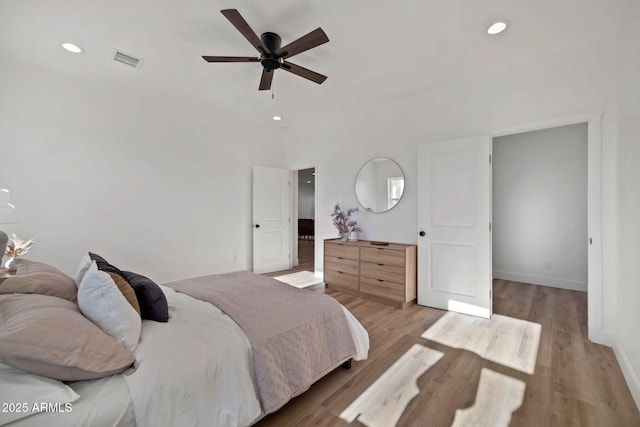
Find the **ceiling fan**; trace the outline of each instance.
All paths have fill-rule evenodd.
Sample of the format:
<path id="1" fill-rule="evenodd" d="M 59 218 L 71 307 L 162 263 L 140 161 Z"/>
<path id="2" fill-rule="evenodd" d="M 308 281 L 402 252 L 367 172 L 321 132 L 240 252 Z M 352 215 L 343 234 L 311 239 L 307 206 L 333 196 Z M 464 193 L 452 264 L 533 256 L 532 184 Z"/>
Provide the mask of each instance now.
<path id="1" fill-rule="evenodd" d="M 263 70 L 258 90 L 270 90 L 274 71 L 279 68 L 320 84 L 328 77 L 287 61 L 286 59 L 330 41 L 322 29 L 318 28 L 281 48 L 281 39 L 278 34 L 271 32 L 265 32 L 259 38 L 236 9 L 226 9 L 220 11 L 236 28 L 260 53 L 259 57 L 211 56 L 202 56 L 208 62 L 260 62 L 263 67 Z"/>

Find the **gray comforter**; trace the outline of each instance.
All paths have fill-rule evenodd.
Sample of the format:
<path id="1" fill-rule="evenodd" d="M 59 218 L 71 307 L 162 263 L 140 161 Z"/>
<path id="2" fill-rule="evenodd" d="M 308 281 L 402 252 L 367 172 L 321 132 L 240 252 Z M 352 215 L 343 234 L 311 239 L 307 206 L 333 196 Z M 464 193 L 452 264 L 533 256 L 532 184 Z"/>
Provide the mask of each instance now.
<path id="1" fill-rule="evenodd" d="M 227 274 L 205 276 L 172 282 L 165 285 L 198 299 L 212 303 L 232 318 L 243 330 L 250 340 L 253 349 L 254 373 L 263 411 L 266 414 L 276 411 L 288 401 L 308 389 L 310 385 L 340 364 L 357 354 L 345 315 L 339 303 L 329 296 L 319 293 L 302 290 L 279 282 L 274 279 L 248 272 L 239 272 Z"/>

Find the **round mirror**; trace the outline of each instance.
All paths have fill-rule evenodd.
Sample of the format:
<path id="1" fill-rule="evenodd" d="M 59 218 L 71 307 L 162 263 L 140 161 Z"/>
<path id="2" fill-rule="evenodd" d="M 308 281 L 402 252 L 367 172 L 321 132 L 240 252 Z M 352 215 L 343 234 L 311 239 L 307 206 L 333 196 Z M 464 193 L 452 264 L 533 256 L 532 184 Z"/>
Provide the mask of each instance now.
<path id="1" fill-rule="evenodd" d="M 399 165 L 392 160 L 387 158 L 374 158 L 363 165 L 357 175 L 355 185 L 355 191 L 358 201 L 367 211 L 379 213 L 385 212 L 393 208 L 399 201 L 403 195 L 404 187 L 404 175 Z"/>

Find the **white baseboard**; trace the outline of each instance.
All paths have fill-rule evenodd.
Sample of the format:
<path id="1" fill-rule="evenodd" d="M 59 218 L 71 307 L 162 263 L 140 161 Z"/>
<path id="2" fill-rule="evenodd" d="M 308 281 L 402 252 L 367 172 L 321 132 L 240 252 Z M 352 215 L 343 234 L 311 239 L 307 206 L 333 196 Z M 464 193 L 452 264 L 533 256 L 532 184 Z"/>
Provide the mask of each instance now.
<path id="1" fill-rule="evenodd" d="M 619 365 L 622 371 L 627 384 L 635 401 L 637 408 L 640 408 L 640 377 L 633 367 L 629 358 L 623 348 L 616 340 L 613 345 L 613 349 Z"/>
<path id="2" fill-rule="evenodd" d="M 493 278 L 498 279 L 507 280 L 538 285 L 547 286 L 565 289 L 586 292 L 588 288 L 588 284 L 584 282 L 562 279 L 551 277 L 500 271 L 493 271 Z"/>

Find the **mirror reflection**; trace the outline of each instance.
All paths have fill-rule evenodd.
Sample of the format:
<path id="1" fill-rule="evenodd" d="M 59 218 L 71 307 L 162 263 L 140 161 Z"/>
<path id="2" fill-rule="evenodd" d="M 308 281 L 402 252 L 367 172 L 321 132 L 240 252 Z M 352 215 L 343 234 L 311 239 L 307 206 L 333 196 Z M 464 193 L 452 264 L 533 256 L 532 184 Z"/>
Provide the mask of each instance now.
<path id="1" fill-rule="evenodd" d="M 357 175 L 355 185 L 355 191 L 358 201 L 367 211 L 379 213 L 388 211 L 396 205 L 402 197 L 404 189 L 404 176 L 402 171 L 398 164 L 391 159 L 379 157 L 371 160 L 364 164 Z"/>

